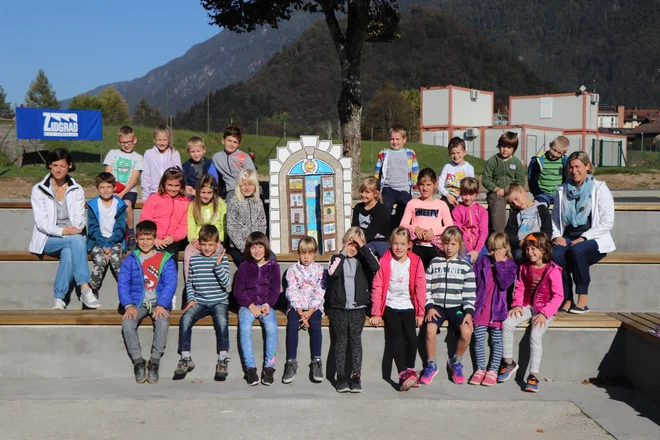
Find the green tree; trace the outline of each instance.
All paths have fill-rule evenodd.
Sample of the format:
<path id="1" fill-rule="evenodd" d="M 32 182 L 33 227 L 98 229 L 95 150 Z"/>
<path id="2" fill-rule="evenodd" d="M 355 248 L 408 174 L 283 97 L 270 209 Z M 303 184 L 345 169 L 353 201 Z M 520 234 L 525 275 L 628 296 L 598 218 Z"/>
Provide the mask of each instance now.
<path id="1" fill-rule="evenodd" d="M 119 125 L 129 123 L 129 108 L 127 103 L 114 87 L 110 86 L 105 89 L 99 94 L 99 98 L 102 104 L 102 108 L 104 123 L 114 125 Z"/>
<path id="2" fill-rule="evenodd" d="M 408 90 L 403 90 L 401 93 L 404 97 L 408 105 L 407 109 L 410 122 L 410 126 L 407 126 L 409 132 L 408 137 L 408 141 L 419 141 L 420 117 L 421 113 L 420 96 L 420 89 L 410 89 Z"/>
<path id="3" fill-rule="evenodd" d="M 50 108 L 59 109 L 60 105 L 44 71 L 40 69 L 35 80 L 30 85 L 25 98 L 25 103 L 27 107 L 38 108 Z"/>
<path id="4" fill-rule="evenodd" d="M 0 118 L 11 119 L 14 117 L 14 112 L 12 108 L 10 103 L 6 102 L 6 93 L 1 85 L 0 87 Z"/>
<path id="5" fill-rule="evenodd" d="M 390 41 L 398 37 L 399 12 L 397 0 L 356 0 L 344 1 L 322 0 L 280 0 L 274 1 L 258 0 L 246 1 L 224 0 L 201 0 L 201 4 L 207 11 L 213 23 L 235 32 L 253 32 L 257 26 L 266 25 L 277 28 L 279 22 L 290 20 L 293 12 L 302 10 L 306 12 L 323 14 L 335 47 L 341 70 L 341 89 L 337 107 L 342 129 L 344 155 L 352 157 L 352 181 L 360 182 L 360 153 L 362 102 L 361 75 L 361 63 L 363 48 L 366 41 Z M 341 24 L 339 16 L 345 16 L 345 25 Z"/>
<path id="6" fill-rule="evenodd" d="M 373 128 L 376 134 L 374 138 L 383 138 L 383 135 L 387 133 L 387 129 L 395 125 L 403 125 L 409 131 L 413 129 L 412 110 L 410 105 L 403 93 L 396 90 L 392 84 L 387 83 L 375 93 L 372 99 L 365 108 L 365 114 L 363 126 L 363 137 L 367 138 L 371 136 L 371 131 Z"/>
<path id="7" fill-rule="evenodd" d="M 149 105 L 149 103 L 143 98 L 138 104 L 133 114 L 132 119 L 133 124 L 138 125 L 150 127 L 155 127 L 166 122 L 159 110 Z"/>
<path id="8" fill-rule="evenodd" d="M 100 98 L 87 94 L 81 94 L 73 97 L 69 103 L 69 109 L 76 110 L 103 110 L 103 104 Z"/>

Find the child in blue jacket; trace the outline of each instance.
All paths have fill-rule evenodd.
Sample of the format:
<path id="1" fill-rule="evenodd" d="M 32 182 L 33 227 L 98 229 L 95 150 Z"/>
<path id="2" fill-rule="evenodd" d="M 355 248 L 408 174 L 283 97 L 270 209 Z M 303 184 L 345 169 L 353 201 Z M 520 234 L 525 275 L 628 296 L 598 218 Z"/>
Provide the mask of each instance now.
<path id="1" fill-rule="evenodd" d="M 118 294 L 121 307 L 125 309 L 122 322 L 122 334 L 127 351 L 133 363 L 135 378 L 138 383 L 158 383 L 158 373 L 160 360 L 165 350 L 169 325 L 169 311 L 177 285 L 177 275 L 175 263 L 171 254 L 155 248 L 157 228 L 153 221 L 142 221 L 136 227 L 136 234 L 138 249 L 130 253 L 121 265 L 118 281 Z M 150 360 L 148 364 L 142 356 L 138 333 L 138 328 L 145 316 L 150 316 L 153 322 L 154 334 Z"/>
<path id="2" fill-rule="evenodd" d="M 102 172 L 96 178 L 96 188 L 100 195 L 88 201 L 87 218 L 88 231 L 87 250 L 92 257 L 92 269 L 90 283 L 91 288 L 98 292 L 101 286 L 105 272 L 109 265 L 116 281 L 121 266 L 123 253 L 126 246 L 127 217 L 127 204 L 120 198 L 113 195 L 115 187 L 115 178 L 110 172 Z"/>

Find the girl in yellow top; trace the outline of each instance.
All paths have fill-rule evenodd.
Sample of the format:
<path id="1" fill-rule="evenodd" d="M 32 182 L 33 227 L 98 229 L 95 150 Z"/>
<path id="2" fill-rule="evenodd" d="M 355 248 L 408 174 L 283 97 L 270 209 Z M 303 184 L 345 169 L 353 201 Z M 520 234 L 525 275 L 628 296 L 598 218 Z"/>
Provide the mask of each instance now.
<path id="1" fill-rule="evenodd" d="M 187 236 L 189 243 L 184 252 L 184 277 L 187 281 L 190 260 L 192 256 L 200 253 L 201 251 L 198 238 L 201 227 L 207 224 L 213 225 L 217 228 L 219 235 L 219 239 L 217 252 L 220 253 L 224 250 L 222 244 L 225 234 L 225 219 L 227 210 L 225 202 L 218 195 L 217 190 L 218 186 L 215 177 L 205 174 L 198 182 L 196 189 L 195 199 L 190 203 L 187 216 L 188 222 L 188 232 Z"/>

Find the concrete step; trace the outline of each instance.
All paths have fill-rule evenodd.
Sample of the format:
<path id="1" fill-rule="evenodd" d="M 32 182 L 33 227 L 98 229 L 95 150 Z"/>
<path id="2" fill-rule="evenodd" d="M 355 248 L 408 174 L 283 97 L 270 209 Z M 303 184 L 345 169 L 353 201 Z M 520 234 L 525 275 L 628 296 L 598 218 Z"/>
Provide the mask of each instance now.
<path id="1" fill-rule="evenodd" d="M 657 252 L 660 247 L 660 204 L 617 204 L 614 226 L 612 233 L 618 250 L 622 252 Z M 0 222 L 7 230 L 0 235 L 0 249 L 7 250 L 27 249 L 31 237 L 33 225 L 33 216 L 28 204 L 22 203 L 16 204 L 0 203 Z M 138 222 L 141 210 L 137 209 L 136 214 L 136 223 Z"/>
<path id="2" fill-rule="evenodd" d="M 629 254 L 616 252 L 607 256 L 604 260 L 592 267 L 589 307 L 594 311 L 660 311 L 660 297 L 657 293 L 657 286 L 660 275 L 660 254 Z M 0 309 L 48 309 L 52 307 L 53 280 L 57 271 L 58 262 L 50 258 L 41 261 L 27 252 L 20 253 L 21 259 L 16 258 L 17 252 L 12 259 L 3 258 L 7 253 L 0 252 L 0 277 L 3 281 L 3 288 L 0 292 Z M 110 273 L 106 273 L 106 277 L 100 292 L 100 299 L 104 308 L 116 308 L 117 304 L 116 282 Z M 288 255 L 284 261 L 280 260 L 281 274 L 296 260 Z M 179 274 L 178 297 L 183 289 L 182 264 L 180 264 Z M 80 304 L 75 297 L 70 307 L 79 308 Z M 232 277 L 235 272 L 234 264 L 230 264 Z"/>
<path id="3" fill-rule="evenodd" d="M 132 367 L 124 348 L 119 323 L 108 325 L 0 325 L 0 349 L 4 353 L 0 360 L 0 378 L 55 378 L 100 379 L 132 376 Z M 562 380 L 573 381 L 586 379 L 601 374 L 606 376 L 618 374 L 622 367 L 621 357 L 616 355 L 621 351 L 617 336 L 619 321 L 605 315 L 597 317 L 593 315 L 586 317 L 559 317 L 545 334 L 543 344 L 544 354 L 541 376 L 554 381 Z M 390 375 L 394 380 L 397 373 L 385 345 L 383 328 L 368 328 L 363 329 L 362 340 L 364 354 L 362 371 L 364 376 L 372 379 Z M 192 354 L 196 367 L 187 379 L 202 378 L 207 381 L 213 376 L 216 360 L 214 331 L 211 326 L 201 325 L 194 328 Z M 178 326 L 171 325 L 166 353 L 161 362 L 161 375 L 166 380 L 170 379 L 177 362 Z M 521 366 L 517 378 L 524 379 L 529 355 L 528 327 L 516 330 L 515 355 Z M 448 373 L 443 373 L 449 352 L 453 352 L 456 340 L 443 329 L 438 339 L 437 358 L 442 373 L 435 380 L 445 381 Z M 242 376 L 236 326 L 230 326 L 230 381 L 241 380 Z M 300 332 L 298 355 L 299 365 L 298 380 L 306 380 L 310 355 L 307 333 Z M 335 371 L 332 341 L 328 327 L 323 327 L 323 359 L 327 377 L 333 377 Z M 276 379 L 280 381 L 285 359 L 285 328 L 280 326 L 278 336 Z M 152 335 L 149 320 L 144 320 L 140 333 L 144 356 L 149 356 Z M 256 325 L 253 329 L 253 342 L 257 364 L 262 362 L 262 331 Z M 464 357 L 465 373 L 469 378 L 474 369 L 470 353 Z M 74 312 L 52 312 L 57 315 L 66 315 Z M 417 368 L 421 368 L 421 354 L 417 361 Z M 85 323 L 93 324 L 95 319 L 90 317 Z M 582 322 L 580 327 L 575 327 L 575 322 Z M 561 325 L 573 320 L 573 324 Z"/>

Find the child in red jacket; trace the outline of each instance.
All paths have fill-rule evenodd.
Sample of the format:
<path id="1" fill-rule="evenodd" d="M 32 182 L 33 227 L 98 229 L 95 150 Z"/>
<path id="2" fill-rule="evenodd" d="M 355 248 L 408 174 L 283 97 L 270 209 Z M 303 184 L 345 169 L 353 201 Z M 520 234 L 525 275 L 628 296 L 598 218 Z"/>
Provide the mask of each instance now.
<path id="1" fill-rule="evenodd" d="M 414 368 L 417 355 L 417 338 L 416 329 L 422 325 L 425 313 L 426 289 L 426 277 L 421 258 L 410 250 L 412 242 L 410 234 L 405 227 L 397 227 L 392 233 L 390 239 L 391 248 L 383 256 L 380 261 L 380 268 L 375 275 L 371 294 L 372 310 L 370 324 L 377 327 L 384 321 L 387 342 L 392 348 L 397 369 L 399 373 L 399 391 L 406 391 L 417 384 L 418 376 Z"/>
<path id="2" fill-rule="evenodd" d="M 548 236 L 544 233 L 537 232 L 528 235 L 521 244 L 525 257 L 525 262 L 521 265 L 512 303 L 507 319 L 503 322 L 503 337 L 504 361 L 501 366 L 498 382 L 505 382 L 518 368 L 518 364 L 513 361 L 514 329 L 520 324 L 531 320 L 530 353 L 530 373 L 527 379 L 525 391 L 538 392 L 538 375 L 541 361 L 542 349 L 542 338 L 564 300 L 563 292 L 562 269 L 552 261 L 552 245 Z"/>

